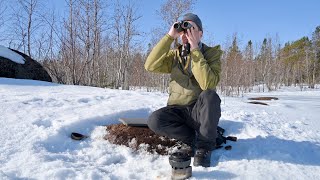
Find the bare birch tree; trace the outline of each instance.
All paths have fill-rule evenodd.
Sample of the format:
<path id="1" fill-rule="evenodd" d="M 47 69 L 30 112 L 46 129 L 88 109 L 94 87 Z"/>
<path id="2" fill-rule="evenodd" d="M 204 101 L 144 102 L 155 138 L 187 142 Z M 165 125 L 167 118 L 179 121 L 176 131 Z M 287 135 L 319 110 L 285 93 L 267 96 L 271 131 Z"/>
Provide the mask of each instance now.
<path id="1" fill-rule="evenodd" d="M 253 44 L 251 40 L 249 40 L 245 50 L 244 52 L 245 70 L 245 74 L 247 76 L 243 79 L 245 80 L 244 85 L 247 91 L 248 89 L 249 93 L 252 89 L 250 88 L 254 86 L 254 74 L 255 70 L 254 59 Z"/>
<path id="2" fill-rule="evenodd" d="M 136 36 L 139 36 L 140 33 L 136 25 L 138 21 L 142 16 L 137 14 L 137 8 L 135 4 L 130 1 L 128 1 L 126 5 L 121 5 L 119 1 L 117 1 L 114 14 L 112 18 L 113 20 L 113 38 L 115 42 L 115 47 L 117 56 L 116 61 L 117 61 L 116 72 L 117 76 L 115 82 L 115 88 L 122 87 L 122 89 L 129 89 L 129 66 L 133 59 L 133 55 L 134 47 L 133 41 Z"/>
<path id="3" fill-rule="evenodd" d="M 35 12 L 38 10 L 39 6 L 38 0 L 17 0 L 17 6 L 13 7 L 15 24 L 14 22 L 15 28 L 15 34 L 12 36 L 16 36 L 19 38 L 20 44 L 20 48 L 22 45 L 23 49 L 24 53 L 25 53 L 31 57 L 32 57 L 32 53 L 33 45 L 35 37 L 35 33 L 41 25 L 41 20 L 37 18 L 36 14 L 39 12 Z"/>

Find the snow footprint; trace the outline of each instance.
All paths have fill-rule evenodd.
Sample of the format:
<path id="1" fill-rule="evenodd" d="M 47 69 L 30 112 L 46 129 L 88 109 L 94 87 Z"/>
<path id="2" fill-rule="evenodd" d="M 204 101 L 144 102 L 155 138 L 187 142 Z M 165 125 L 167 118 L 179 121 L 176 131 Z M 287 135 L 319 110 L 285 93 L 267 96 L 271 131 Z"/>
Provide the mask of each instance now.
<path id="1" fill-rule="evenodd" d="M 44 101 L 43 100 L 42 98 L 32 98 L 32 99 L 24 101 L 21 103 L 29 105 L 40 104 Z"/>
<path id="2" fill-rule="evenodd" d="M 102 101 L 106 99 L 106 97 L 102 96 L 96 96 L 92 98 L 80 98 L 78 101 L 78 103 L 84 103 L 85 104 L 93 102 L 97 102 Z"/>
<path id="3" fill-rule="evenodd" d="M 43 127 L 48 128 L 52 126 L 52 122 L 49 120 L 44 119 L 40 119 L 32 123 L 35 125 L 39 127 Z"/>
<path id="4" fill-rule="evenodd" d="M 88 103 L 92 100 L 89 98 L 82 98 L 78 100 L 78 103 Z"/>
<path id="5" fill-rule="evenodd" d="M 46 100 L 45 104 L 49 106 L 50 107 L 62 107 L 64 104 L 61 102 L 60 102 L 57 100 L 53 98 L 48 98 L 50 99 Z"/>
<path id="6" fill-rule="evenodd" d="M 126 162 L 127 161 L 126 157 L 120 154 L 116 154 L 118 155 L 107 155 L 106 157 L 99 159 L 99 164 L 107 165 L 116 164 L 122 164 Z"/>
<path id="7" fill-rule="evenodd" d="M 95 100 L 100 101 L 104 100 L 106 98 L 103 96 L 95 96 Z"/>

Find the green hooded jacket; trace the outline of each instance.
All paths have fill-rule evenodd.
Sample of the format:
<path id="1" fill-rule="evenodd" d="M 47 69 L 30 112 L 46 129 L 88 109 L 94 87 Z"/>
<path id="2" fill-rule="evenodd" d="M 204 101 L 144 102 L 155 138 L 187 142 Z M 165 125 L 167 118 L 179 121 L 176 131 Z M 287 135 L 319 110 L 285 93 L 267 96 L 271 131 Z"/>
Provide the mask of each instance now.
<path id="1" fill-rule="evenodd" d="M 170 47 L 174 40 L 170 35 L 166 34 L 153 49 L 150 53 L 145 63 L 145 68 L 147 71 L 159 73 L 171 73 L 171 78 L 169 86 L 169 94 L 168 105 L 188 105 L 194 103 L 198 98 L 198 97 L 203 90 L 211 89 L 215 89 L 220 79 L 221 65 L 220 59 L 222 52 L 219 46 L 209 47 L 204 44 L 202 44 L 201 50 L 198 48 L 192 50 L 188 58 L 191 58 L 191 63 L 186 69 L 186 60 L 180 57 L 181 46 L 176 49 L 170 50 Z"/>

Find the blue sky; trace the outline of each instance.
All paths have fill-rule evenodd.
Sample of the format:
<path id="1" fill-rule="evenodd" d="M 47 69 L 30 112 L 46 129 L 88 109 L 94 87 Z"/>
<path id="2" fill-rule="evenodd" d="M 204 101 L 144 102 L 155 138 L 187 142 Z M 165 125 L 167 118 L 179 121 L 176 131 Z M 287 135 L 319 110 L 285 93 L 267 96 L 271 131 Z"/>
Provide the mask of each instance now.
<path id="1" fill-rule="evenodd" d="M 208 30 L 212 31 L 217 42 L 225 41 L 226 37 L 231 35 L 236 32 L 237 32 L 241 40 L 245 43 L 250 39 L 256 42 L 261 42 L 265 36 L 274 37 L 278 34 L 280 38 L 280 42 L 284 43 L 284 42 L 296 40 L 302 37 L 311 35 L 316 26 L 320 26 L 320 0 L 264 0 L 266 1 L 258 0 L 229 0 L 219 1 L 199 0 L 199 4 L 195 7 L 195 12 L 198 13 Z"/>
<path id="2" fill-rule="evenodd" d="M 320 26 L 320 0 L 240 0 L 199 0 L 196 4 L 193 13 L 198 14 L 202 21 L 206 38 L 217 44 L 224 44 L 234 33 L 238 34 L 240 41 L 242 45 L 246 44 L 248 40 L 252 40 L 254 42 L 262 42 L 264 37 L 274 37 L 278 36 L 281 43 L 283 44 L 286 42 L 296 40 L 304 36 L 308 36 L 310 37 L 316 26 Z M 139 14 L 143 16 L 140 20 L 141 29 L 148 33 L 152 26 L 156 26 L 161 20 L 156 14 L 164 0 L 137 0 L 136 3 L 138 4 Z M 64 6 L 65 0 L 54 0 L 55 6 L 60 12 L 64 12 Z"/>

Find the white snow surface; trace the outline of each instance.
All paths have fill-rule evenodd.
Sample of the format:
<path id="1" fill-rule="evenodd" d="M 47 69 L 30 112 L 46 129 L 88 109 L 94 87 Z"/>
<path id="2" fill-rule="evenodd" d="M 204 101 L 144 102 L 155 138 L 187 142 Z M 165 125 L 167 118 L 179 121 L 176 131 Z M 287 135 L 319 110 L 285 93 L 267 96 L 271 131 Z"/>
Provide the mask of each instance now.
<path id="1" fill-rule="evenodd" d="M 25 63 L 25 59 L 22 56 L 15 52 L 9 49 L 8 48 L 1 45 L 0 46 L 0 56 L 8 59 L 12 61 L 20 64 L 24 64 Z"/>
<path id="2" fill-rule="evenodd" d="M 148 117 L 153 111 L 166 105 L 168 95 L 163 93 L 116 90 L 80 86 L 62 85 L 38 81 L 0 78 L 0 179 L 124 179 L 170 179 L 171 171 L 167 156 L 155 155 L 148 153 L 142 149 L 136 152 L 127 147 L 112 144 L 102 138 L 106 133 L 104 125 L 118 123 L 118 117 Z M 252 93 L 240 98 L 222 97 L 222 115 L 219 125 L 226 129 L 226 135 L 237 136 L 239 140 L 235 142 L 227 142 L 233 148 L 229 151 L 222 149 L 213 151 L 211 167 L 207 168 L 199 167 L 193 167 L 193 176 L 189 179 L 309 179 L 320 179 L 320 91 L 296 91 L 288 89 L 277 92 L 255 94 L 257 93 Z M 247 103 L 249 98 L 258 96 L 276 96 L 279 100 L 265 101 L 269 106 L 256 105 Z M 70 132 L 77 132 L 91 136 L 83 141 L 75 141 L 70 138 Z"/>

